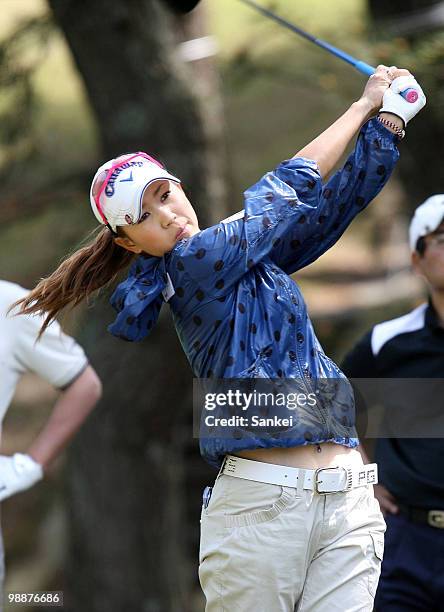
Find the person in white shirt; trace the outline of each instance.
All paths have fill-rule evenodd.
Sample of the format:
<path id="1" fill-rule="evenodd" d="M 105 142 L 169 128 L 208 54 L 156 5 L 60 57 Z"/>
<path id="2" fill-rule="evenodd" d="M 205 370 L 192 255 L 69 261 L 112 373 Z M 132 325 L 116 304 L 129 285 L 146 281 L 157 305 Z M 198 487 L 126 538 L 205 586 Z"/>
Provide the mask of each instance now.
<path id="1" fill-rule="evenodd" d="M 101 382 L 82 349 L 71 337 L 63 333 L 58 323 L 54 321 L 38 339 L 43 320 L 40 316 L 17 314 L 15 310 L 8 312 L 12 304 L 26 296 L 28 292 L 17 284 L 0 280 L 0 426 L 13 397 L 19 378 L 26 372 L 34 372 L 61 391 L 49 418 L 40 432 L 28 448 L 11 456 L 0 455 L 0 501 L 30 487 L 42 479 L 49 464 L 61 451 L 79 428 L 101 396 Z M 3 544 L 0 530 L 0 593 L 4 577 L 4 561 Z"/>

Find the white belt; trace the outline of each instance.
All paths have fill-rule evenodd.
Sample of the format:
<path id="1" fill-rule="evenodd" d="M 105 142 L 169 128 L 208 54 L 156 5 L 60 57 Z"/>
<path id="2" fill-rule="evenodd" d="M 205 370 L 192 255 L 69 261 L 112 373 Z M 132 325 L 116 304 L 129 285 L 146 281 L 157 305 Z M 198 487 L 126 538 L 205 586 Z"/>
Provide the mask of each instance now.
<path id="1" fill-rule="evenodd" d="M 221 473 L 229 476 L 271 484 L 313 490 L 317 493 L 324 494 L 348 491 L 356 487 L 365 486 L 378 483 L 377 467 L 376 463 L 359 466 L 339 466 L 314 469 L 303 469 L 250 460 L 230 455 L 227 455 L 221 468 Z"/>

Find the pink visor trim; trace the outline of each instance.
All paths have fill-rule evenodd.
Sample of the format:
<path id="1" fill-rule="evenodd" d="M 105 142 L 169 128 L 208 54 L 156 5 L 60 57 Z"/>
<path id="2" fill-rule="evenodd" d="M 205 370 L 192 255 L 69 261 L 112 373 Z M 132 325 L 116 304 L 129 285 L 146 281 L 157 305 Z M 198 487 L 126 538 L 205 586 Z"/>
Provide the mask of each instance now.
<path id="1" fill-rule="evenodd" d="M 137 152 L 128 156 L 112 165 L 110 169 L 107 172 L 104 180 L 97 194 L 93 196 L 97 209 L 105 224 L 109 227 L 111 227 L 105 215 L 102 207 L 100 202 L 100 198 L 106 188 L 111 177 L 115 170 L 128 162 L 136 157 L 143 157 L 149 161 L 164 169 L 164 167 L 159 161 L 147 154 L 143 152 Z"/>

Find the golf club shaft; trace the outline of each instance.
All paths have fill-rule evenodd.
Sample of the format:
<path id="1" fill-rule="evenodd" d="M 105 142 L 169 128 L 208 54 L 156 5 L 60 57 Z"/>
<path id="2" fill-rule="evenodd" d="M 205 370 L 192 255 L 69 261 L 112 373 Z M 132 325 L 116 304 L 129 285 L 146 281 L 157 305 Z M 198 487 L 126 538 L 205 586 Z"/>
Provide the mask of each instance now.
<path id="1" fill-rule="evenodd" d="M 248 5 L 267 17 L 273 20 L 279 24 L 333 54 L 354 67 L 360 72 L 368 76 L 369 76 L 375 72 L 375 68 L 366 63 L 359 60 L 324 41 L 322 39 L 316 38 L 307 32 L 271 11 L 257 4 L 251 0 L 239 0 Z"/>
<path id="2" fill-rule="evenodd" d="M 321 39 L 315 37 L 300 28 L 294 24 L 283 18 L 266 8 L 257 4 L 252 0 L 239 0 L 247 5 L 286 28 L 315 44 L 351 65 L 362 74 L 369 76 L 375 73 L 376 68 L 363 61 L 359 60 Z M 416 100 L 415 95 L 410 100 L 410 92 L 415 92 L 415 90 L 407 89 L 399 94 L 409 102 Z"/>

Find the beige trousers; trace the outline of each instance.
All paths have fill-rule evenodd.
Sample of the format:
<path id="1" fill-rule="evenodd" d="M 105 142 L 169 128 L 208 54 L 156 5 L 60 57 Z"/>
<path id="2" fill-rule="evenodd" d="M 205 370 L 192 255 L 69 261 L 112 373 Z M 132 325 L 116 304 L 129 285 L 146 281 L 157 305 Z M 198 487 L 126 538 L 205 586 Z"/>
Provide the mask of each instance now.
<path id="1" fill-rule="evenodd" d="M 206 612 L 361 612 L 371 611 L 379 577 L 383 552 L 385 523 L 374 495 L 372 486 L 356 488 L 348 492 L 320 495 L 310 491 L 256 482 L 218 474 L 208 507 L 202 509 L 199 566 L 199 578 L 207 600 Z"/>

